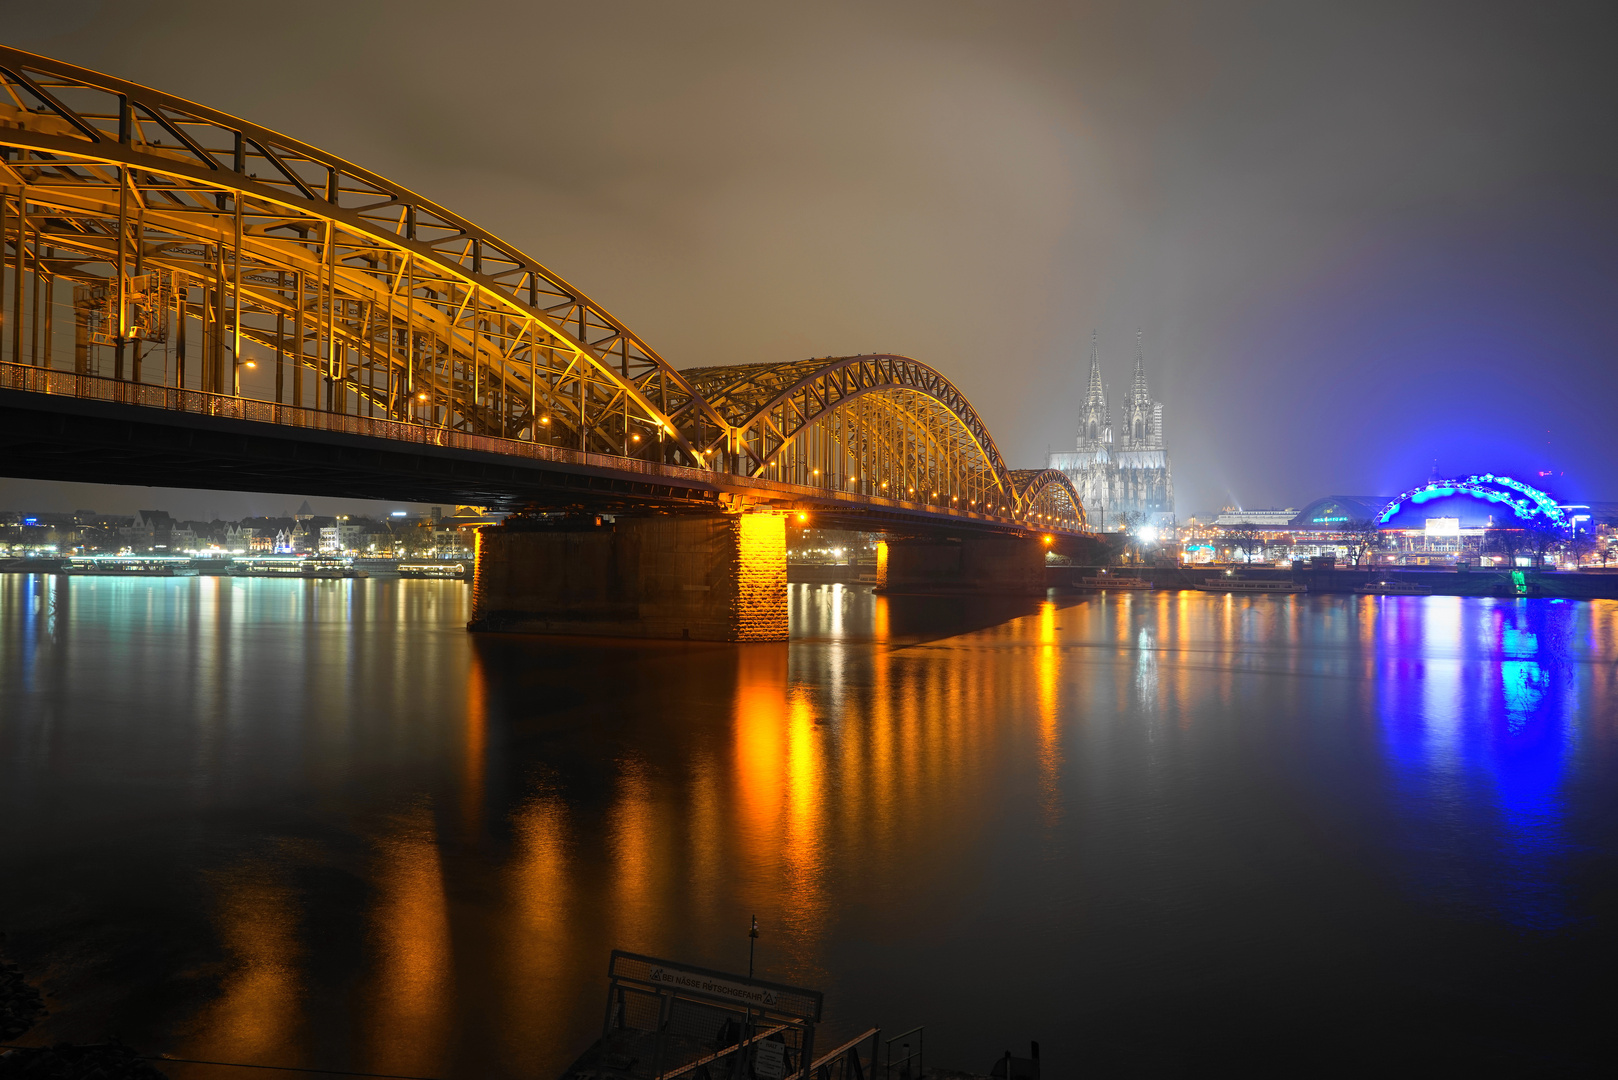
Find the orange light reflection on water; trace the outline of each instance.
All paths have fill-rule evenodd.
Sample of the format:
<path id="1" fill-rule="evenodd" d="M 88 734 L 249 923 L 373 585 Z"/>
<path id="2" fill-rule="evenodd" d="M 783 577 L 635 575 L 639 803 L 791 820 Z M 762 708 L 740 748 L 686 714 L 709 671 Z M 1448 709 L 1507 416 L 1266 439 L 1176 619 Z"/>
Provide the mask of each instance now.
<path id="1" fill-rule="evenodd" d="M 369 1062 L 373 1072 L 436 1075 L 445 1067 L 453 991 L 449 916 L 439 852 L 439 837 L 430 807 L 421 806 L 402 820 L 381 842 L 374 882 L 378 895 L 372 914 L 372 942 L 376 954 L 375 983 L 371 998 L 372 1015 L 366 1026 L 371 1042 Z"/>
<path id="2" fill-rule="evenodd" d="M 1047 600 L 1041 606 L 1039 618 L 1039 650 L 1036 662 L 1036 676 L 1038 692 L 1039 762 L 1041 815 L 1046 826 L 1051 827 L 1059 821 L 1061 808 L 1060 773 L 1062 762 L 1060 720 L 1058 708 L 1058 692 L 1061 670 L 1061 651 L 1057 642 L 1056 604 Z"/>
<path id="3" fill-rule="evenodd" d="M 568 822 L 565 803 L 553 796 L 541 795 L 524 804 L 513 818 L 514 849 L 507 873 L 508 919 L 504 932 L 502 954 L 506 962 L 507 990 L 502 996 L 507 1009 L 501 1028 L 514 1058 L 531 1045 L 553 1045 L 566 1039 L 566 986 L 579 975 L 571 939 L 577 928 L 571 923 L 572 867 L 568 855 Z"/>
<path id="4" fill-rule="evenodd" d="M 219 996 L 210 1003 L 198 1021 L 191 1054 L 206 1054 L 252 1064 L 284 1064 L 287 1046 L 299 1044 L 303 1020 L 303 986 L 299 967 L 303 951 L 297 937 L 299 898 L 268 869 L 250 867 L 222 875 L 217 923 L 221 942 L 233 957 L 231 970 L 221 985 Z"/>
<path id="5" fill-rule="evenodd" d="M 469 836 L 476 836 L 482 830 L 485 787 L 488 699 L 486 678 L 479 655 L 473 651 L 466 679 L 466 697 L 462 807 L 463 827 Z"/>

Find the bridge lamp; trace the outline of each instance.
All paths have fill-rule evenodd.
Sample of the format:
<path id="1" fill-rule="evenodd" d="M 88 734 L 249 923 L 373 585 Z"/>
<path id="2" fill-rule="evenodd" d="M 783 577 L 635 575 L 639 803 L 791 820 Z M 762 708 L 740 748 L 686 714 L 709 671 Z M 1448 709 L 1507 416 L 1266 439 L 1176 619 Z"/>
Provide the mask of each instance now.
<path id="1" fill-rule="evenodd" d="M 424 402 L 428 399 L 428 395 L 424 392 L 418 394 L 418 400 Z"/>
<path id="2" fill-rule="evenodd" d="M 256 361 L 249 360 L 244 362 L 244 366 L 250 369 L 256 368 Z"/>
<path id="3" fill-rule="evenodd" d="M 798 519 L 800 523 L 807 522 L 807 513 L 801 512 L 798 515 Z"/>
<path id="4" fill-rule="evenodd" d="M 539 423 L 542 425 L 549 425 L 551 421 L 549 417 L 545 417 L 540 419 Z"/>
<path id="5" fill-rule="evenodd" d="M 1053 544 L 1055 538 L 1051 535 L 1047 534 L 1042 537 L 1044 544 L 1049 545 Z"/>
<path id="6" fill-rule="evenodd" d="M 633 442 L 638 442 L 641 440 L 641 436 L 638 434 L 633 434 L 631 438 Z"/>

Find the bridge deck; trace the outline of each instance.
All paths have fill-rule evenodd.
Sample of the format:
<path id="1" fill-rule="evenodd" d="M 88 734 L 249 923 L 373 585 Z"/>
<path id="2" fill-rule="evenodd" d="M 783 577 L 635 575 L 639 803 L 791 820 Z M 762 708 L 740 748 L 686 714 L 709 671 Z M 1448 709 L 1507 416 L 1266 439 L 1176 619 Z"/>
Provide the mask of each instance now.
<path id="1" fill-rule="evenodd" d="M 1029 526 L 1012 519 L 921 503 L 786 484 L 726 473 L 362 416 L 345 415 L 245 398 L 0 362 L 0 449 L 5 453 L 4 473 L 21 478 L 159 486 L 222 488 L 422 502 L 467 503 L 510 510 L 528 506 L 601 510 L 715 508 L 728 497 L 784 509 L 813 511 L 819 524 L 920 531 L 1029 532 Z"/>

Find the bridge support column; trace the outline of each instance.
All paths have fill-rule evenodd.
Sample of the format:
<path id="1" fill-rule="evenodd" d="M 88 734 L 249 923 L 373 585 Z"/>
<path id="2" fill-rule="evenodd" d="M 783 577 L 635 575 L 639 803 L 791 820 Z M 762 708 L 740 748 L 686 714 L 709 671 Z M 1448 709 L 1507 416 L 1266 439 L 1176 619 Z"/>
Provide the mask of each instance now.
<path id="1" fill-rule="evenodd" d="M 762 512 L 621 517 L 607 524 L 592 518 L 530 523 L 518 519 L 479 531 L 470 630 L 481 631 L 727 641 L 785 640 L 787 636 L 785 521 L 780 514 Z"/>
<path id="2" fill-rule="evenodd" d="M 1045 544 L 1038 538 L 1002 537 L 969 537 L 943 540 L 897 539 L 878 543 L 877 591 L 900 593 L 977 593 L 997 595 L 1045 595 Z"/>

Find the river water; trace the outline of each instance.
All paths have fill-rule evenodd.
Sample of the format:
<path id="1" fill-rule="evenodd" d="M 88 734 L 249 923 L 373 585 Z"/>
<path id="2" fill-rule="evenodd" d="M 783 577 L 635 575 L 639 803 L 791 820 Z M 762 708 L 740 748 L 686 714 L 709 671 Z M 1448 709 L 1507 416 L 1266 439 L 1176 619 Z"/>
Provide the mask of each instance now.
<path id="1" fill-rule="evenodd" d="M 746 970 L 749 916 L 758 915 L 760 975 L 826 991 L 821 1045 L 876 1024 L 893 1033 L 923 1023 L 929 1060 L 971 1070 L 1038 1038 L 1048 1074 L 1199 1074 L 1213 1065 L 1263 1071 L 1578 1068 L 1610 1054 L 1618 939 L 1618 602 L 1312 596 L 1235 598 L 1187 592 L 1003 602 L 886 597 L 843 586 L 792 586 L 790 645 L 583 642 L 466 634 L 468 589 L 456 582 L 2 577 L 0 589 L 0 918 L 8 952 L 46 989 L 52 1013 L 28 1042 L 118 1036 L 142 1049 L 192 1058 L 442 1077 L 553 1077 L 600 1029 L 608 952 L 616 946 L 727 970 Z M 173 1077 L 245 1076 L 249 1071 L 169 1064 Z"/>

